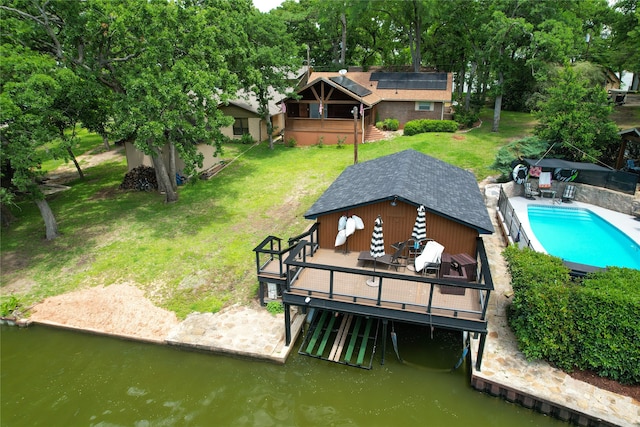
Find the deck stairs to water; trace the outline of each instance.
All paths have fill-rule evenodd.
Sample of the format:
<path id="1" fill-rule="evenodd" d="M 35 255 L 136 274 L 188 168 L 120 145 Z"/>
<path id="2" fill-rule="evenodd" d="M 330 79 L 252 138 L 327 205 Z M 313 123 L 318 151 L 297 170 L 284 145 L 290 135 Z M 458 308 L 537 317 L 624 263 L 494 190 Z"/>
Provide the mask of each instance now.
<path id="1" fill-rule="evenodd" d="M 377 342 L 379 321 L 361 316 L 324 310 L 315 310 L 309 314 L 311 320 L 307 332 L 298 352 L 303 355 L 314 357 L 333 362 L 371 370 Z"/>

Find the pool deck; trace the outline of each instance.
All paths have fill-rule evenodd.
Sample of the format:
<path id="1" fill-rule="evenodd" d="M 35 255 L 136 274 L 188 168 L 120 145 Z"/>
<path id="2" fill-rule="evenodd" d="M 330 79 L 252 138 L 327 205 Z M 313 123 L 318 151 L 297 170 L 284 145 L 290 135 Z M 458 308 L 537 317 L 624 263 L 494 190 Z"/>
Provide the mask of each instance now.
<path id="1" fill-rule="evenodd" d="M 640 426 L 640 402 L 628 397 L 609 392 L 573 378 L 569 375 L 543 361 L 528 361 L 518 349 L 516 339 L 508 325 L 506 311 L 513 293 L 506 263 L 501 253 L 505 246 L 503 235 L 498 231 L 492 235 L 483 237 L 489 258 L 495 289 L 491 296 L 488 312 L 488 326 L 489 332 L 484 351 L 481 371 L 476 370 L 474 360 L 471 381 L 474 388 L 550 415 L 583 426 Z M 635 234 L 635 241 L 640 241 L 640 222 L 626 215 L 582 203 L 573 202 L 564 206 L 587 207 L 630 235 Z M 499 185 L 486 187 L 488 209 L 496 230 L 501 230 L 497 221 L 496 208 Z M 525 213 L 527 204 L 553 204 L 550 199 L 528 200 L 522 197 L 509 198 L 515 210 L 522 209 Z M 472 355 L 477 353 L 479 340 L 471 339 Z"/>
<path id="2" fill-rule="evenodd" d="M 532 246 L 536 251 L 546 253 L 546 252 L 531 229 L 528 217 L 527 210 L 528 206 L 531 205 L 588 209 L 608 222 L 632 239 L 636 243 L 640 246 L 640 221 L 635 219 L 635 217 L 593 205 L 575 201 L 568 203 L 559 202 L 558 198 L 555 199 L 538 197 L 535 199 L 529 199 L 522 197 L 511 197 L 509 200 L 527 236 L 531 241 Z"/>

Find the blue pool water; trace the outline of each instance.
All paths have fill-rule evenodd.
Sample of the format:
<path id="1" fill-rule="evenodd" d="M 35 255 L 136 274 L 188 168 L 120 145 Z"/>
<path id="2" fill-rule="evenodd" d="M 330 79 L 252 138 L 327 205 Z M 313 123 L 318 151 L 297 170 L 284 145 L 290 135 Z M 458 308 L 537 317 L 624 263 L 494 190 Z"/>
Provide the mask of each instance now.
<path id="1" fill-rule="evenodd" d="M 527 210 L 531 228 L 535 236 L 549 254 L 559 257 L 567 261 L 599 267 L 614 266 L 640 269 L 640 246 L 611 224 L 587 209 L 540 206 L 530 205 Z"/>

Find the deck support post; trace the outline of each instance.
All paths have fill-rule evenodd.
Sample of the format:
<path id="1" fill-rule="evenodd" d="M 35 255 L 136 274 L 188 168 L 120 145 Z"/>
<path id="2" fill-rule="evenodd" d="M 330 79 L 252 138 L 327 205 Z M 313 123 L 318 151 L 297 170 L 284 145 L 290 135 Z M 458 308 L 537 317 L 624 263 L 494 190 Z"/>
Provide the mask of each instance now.
<path id="1" fill-rule="evenodd" d="M 285 332 L 285 346 L 289 346 L 291 342 L 291 335 L 292 337 L 291 330 L 290 308 L 290 304 L 283 304 L 284 306 L 284 310 Z"/>
<path id="2" fill-rule="evenodd" d="M 475 367 L 477 371 L 481 371 L 482 355 L 483 357 L 484 348 L 485 346 L 487 333 L 485 332 L 486 333 L 481 333 L 480 338 L 479 345 L 476 362 L 476 367 Z"/>
<path id="3" fill-rule="evenodd" d="M 386 348 L 387 328 L 388 326 L 388 319 L 383 319 L 382 322 L 383 323 L 382 344 L 381 365 L 384 365 L 385 360 Z"/>

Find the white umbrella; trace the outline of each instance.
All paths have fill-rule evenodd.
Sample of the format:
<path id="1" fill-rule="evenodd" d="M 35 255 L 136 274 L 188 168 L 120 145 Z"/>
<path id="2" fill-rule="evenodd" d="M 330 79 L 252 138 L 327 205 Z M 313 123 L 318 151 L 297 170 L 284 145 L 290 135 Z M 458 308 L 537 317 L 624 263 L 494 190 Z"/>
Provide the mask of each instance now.
<path id="1" fill-rule="evenodd" d="M 374 259 L 374 270 L 375 272 L 377 258 L 381 257 L 385 255 L 384 244 L 383 231 L 382 227 L 383 223 L 381 216 L 378 216 L 375 221 L 371 240 L 370 249 L 370 254 Z M 376 278 L 373 278 L 369 280 L 368 279 L 367 284 L 371 286 L 377 286 Z"/>

